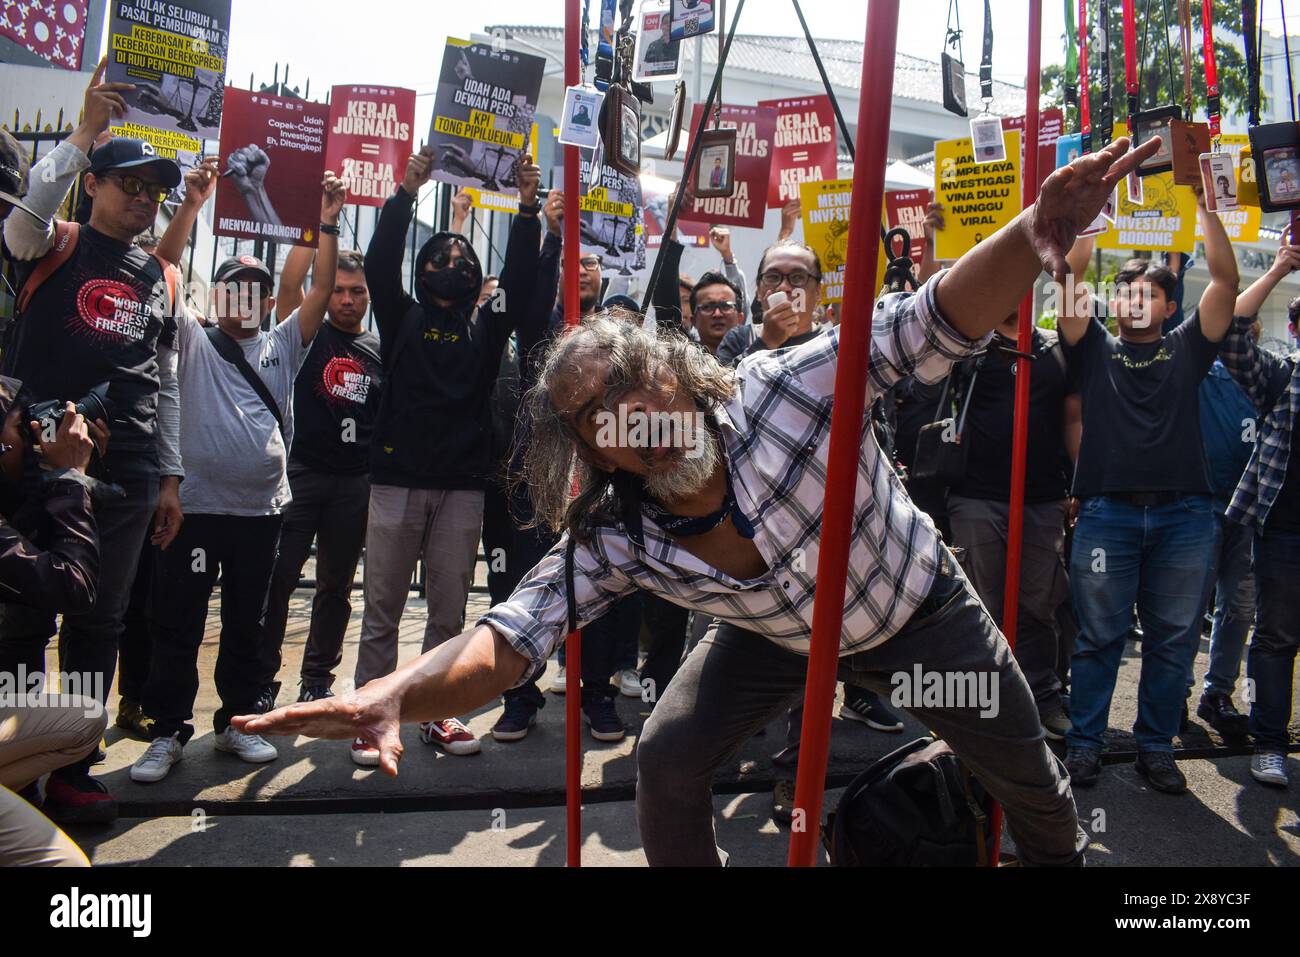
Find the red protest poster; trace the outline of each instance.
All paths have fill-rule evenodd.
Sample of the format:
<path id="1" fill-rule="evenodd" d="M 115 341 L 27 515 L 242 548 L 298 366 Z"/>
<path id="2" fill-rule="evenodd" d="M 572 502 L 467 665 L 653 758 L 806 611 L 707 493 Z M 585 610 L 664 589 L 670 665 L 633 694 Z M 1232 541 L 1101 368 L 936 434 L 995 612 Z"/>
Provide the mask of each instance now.
<path id="1" fill-rule="evenodd" d="M 1060 108 L 1049 108 L 1040 112 L 1038 174 L 1039 186 L 1056 167 L 1056 140 L 1064 134 L 1063 113 Z M 1002 119 L 1002 127 L 1004 131 L 1017 130 L 1023 133 L 1027 118 L 1022 115 L 1014 117 L 1006 117 Z M 1022 136 L 1022 145 L 1027 139 Z M 1022 154 L 1022 172 L 1024 167 Z"/>
<path id="2" fill-rule="evenodd" d="M 732 196 L 703 199 L 691 197 L 693 201 L 684 203 L 679 217 L 681 221 L 756 228 L 762 228 L 767 208 L 763 200 L 768 185 L 776 117 L 775 111 L 765 107 L 722 105 L 719 127 L 737 129 L 737 141 L 735 167 L 735 190 Z M 698 129 L 703 105 L 697 103 L 693 109 L 690 128 L 692 133 Z"/>
<path id="3" fill-rule="evenodd" d="M 222 173 L 216 196 L 214 232 L 219 235 L 266 240 L 315 247 L 320 219 L 321 184 L 325 168 L 325 144 L 329 106 L 225 87 L 219 154 Z"/>
<path id="4" fill-rule="evenodd" d="M 776 125 L 767 201 L 768 208 L 781 208 L 788 200 L 800 198 L 800 183 L 836 179 L 838 175 L 835 119 L 833 106 L 826 95 L 799 98 L 759 101 L 758 106 L 773 108 L 776 112 Z"/>
<path id="5" fill-rule="evenodd" d="M 326 168 L 333 171 L 343 180 L 348 192 L 348 202 L 359 205 L 380 207 L 394 192 L 404 175 L 406 163 L 413 150 L 413 128 L 416 100 L 415 90 L 397 88 L 357 85 L 333 86 L 331 97 L 329 131 L 326 154 Z"/>
<path id="6" fill-rule="evenodd" d="M 885 224 L 887 229 L 900 227 L 906 230 L 911 238 L 911 257 L 918 266 L 925 249 L 925 239 L 923 225 L 928 207 L 933 201 L 933 192 L 928 189 L 888 191 L 885 194 Z"/>

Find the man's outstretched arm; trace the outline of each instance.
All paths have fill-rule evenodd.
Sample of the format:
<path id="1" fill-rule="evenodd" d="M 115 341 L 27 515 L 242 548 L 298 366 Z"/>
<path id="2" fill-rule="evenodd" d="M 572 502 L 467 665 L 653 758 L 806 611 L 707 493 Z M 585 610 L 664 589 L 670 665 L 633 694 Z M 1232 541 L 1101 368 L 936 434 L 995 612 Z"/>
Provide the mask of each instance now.
<path id="1" fill-rule="evenodd" d="M 490 626 L 480 624 L 402 666 L 391 674 L 370 682 L 353 694 L 291 705 L 263 715 L 235 717 L 231 722 L 238 730 L 253 734 L 291 735 L 302 734 L 317 738 L 344 739 L 362 738 L 380 751 L 380 767 L 394 777 L 401 757 L 400 724 L 426 722 L 468 713 L 490 702 L 518 683 L 531 661 Z"/>
<path id="2" fill-rule="evenodd" d="M 1052 173 L 1044 183 L 1036 203 L 962 257 L 941 277 L 936 295 L 938 309 L 954 329 L 972 341 L 980 339 L 1017 308 L 1044 269 L 1061 284 L 1069 270 L 1067 256 L 1080 232 L 1096 218 L 1116 184 L 1160 147 L 1158 136 L 1132 151 L 1125 137 Z"/>

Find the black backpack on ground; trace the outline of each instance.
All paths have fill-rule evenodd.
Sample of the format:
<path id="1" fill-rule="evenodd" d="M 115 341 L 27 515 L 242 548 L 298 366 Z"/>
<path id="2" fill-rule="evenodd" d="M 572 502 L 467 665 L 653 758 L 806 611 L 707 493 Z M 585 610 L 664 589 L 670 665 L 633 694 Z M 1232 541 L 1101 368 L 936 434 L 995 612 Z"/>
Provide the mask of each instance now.
<path id="1" fill-rule="evenodd" d="M 830 814 L 822 836 L 832 864 L 839 866 L 886 867 L 951 866 L 986 866 L 993 843 L 991 824 L 992 799 L 944 742 L 924 736 L 877 760 L 849 784 L 836 810 Z"/>

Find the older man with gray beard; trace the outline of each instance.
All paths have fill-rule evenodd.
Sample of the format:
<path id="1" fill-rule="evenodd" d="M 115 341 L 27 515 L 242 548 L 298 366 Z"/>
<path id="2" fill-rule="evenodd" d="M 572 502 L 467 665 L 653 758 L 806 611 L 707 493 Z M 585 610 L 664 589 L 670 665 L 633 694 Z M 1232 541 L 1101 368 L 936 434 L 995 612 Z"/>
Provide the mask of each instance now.
<path id="1" fill-rule="evenodd" d="M 645 854 L 652 865 L 720 865 L 724 860 L 713 838 L 711 776 L 753 732 L 783 712 L 803 691 L 810 642 L 839 329 L 792 349 L 749 357 L 733 375 L 688 341 L 596 316 L 554 345 L 528 403 L 534 429 L 525 471 L 540 520 L 567 532 L 507 601 L 489 610 L 472 629 L 350 695 L 235 720 L 247 732 L 367 738 L 380 750 L 382 768 L 394 775 L 402 752 L 399 724 L 465 712 L 536 674 L 567 629 L 569 578 L 579 624 L 597 617 L 618 598 L 640 587 L 716 617 L 720 624 L 692 651 L 648 720 L 638 750 L 638 817 Z M 864 423 L 840 648 L 840 678 L 887 694 L 898 673 L 984 674 L 997 685 L 998 713 L 981 716 L 979 702 L 913 702 L 910 709 L 940 734 L 1002 804 L 1019 854 L 1027 864 L 1080 864 L 1086 844 L 1063 767 L 1045 745 L 1032 694 L 1011 653 L 927 517 L 914 507 L 876 444 L 869 422 Z M 1035 204 L 913 295 L 886 296 L 875 309 L 869 389 L 874 394 L 909 374 L 933 382 L 947 373 L 952 362 L 978 351 L 1046 267 L 1063 281 L 1067 251 L 1122 177 L 1159 147 L 1156 139 L 1132 152 L 1122 140 L 1049 176 Z M 669 425 L 657 445 L 609 426 L 611 414 L 630 422 L 639 417 Z"/>

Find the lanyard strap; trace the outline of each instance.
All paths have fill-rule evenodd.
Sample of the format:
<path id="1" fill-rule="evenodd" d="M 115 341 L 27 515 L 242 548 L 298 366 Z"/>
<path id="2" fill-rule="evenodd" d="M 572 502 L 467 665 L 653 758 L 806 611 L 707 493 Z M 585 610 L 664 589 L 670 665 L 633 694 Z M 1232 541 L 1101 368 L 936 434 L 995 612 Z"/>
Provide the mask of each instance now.
<path id="1" fill-rule="evenodd" d="M 1258 17 L 1257 13 L 1256 0 L 1242 0 L 1241 13 L 1241 29 L 1245 52 L 1248 90 L 1247 96 L 1248 116 L 1248 126 L 1253 127 L 1261 123 L 1260 106 L 1260 68 L 1256 33 Z"/>
<path id="2" fill-rule="evenodd" d="M 1065 43 L 1066 55 L 1064 99 L 1066 104 L 1077 106 L 1079 102 L 1078 87 L 1079 80 L 1077 50 L 1075 45 L 1076 27 L 1073 0 L 1064 0 L 1064 11 L 1066 28 L 1065 35 Z"/>
<path id="3" fill-rule="evenodd" d="M 1095 125 L 1104 141 L 1109 142 L 1113 126 L 1112 85 L 1112 76 L 1110 46 L 1110 23 L 1109 0 L 1104 0 L 1099 4 L 1098 11 L 1100 75 L 1101 95 L 1098 113 L 1098 119 Z"/>
<path id="4" fill-rule="evenodd" d="M 1122 0 L 1122 16 L 1127 102 L 1127 122 L 1129 133 L 1133 134 L 1133 118 L 1139 107 L 1139 97 L 1136 31 L 1135 0 Z"/>
<path id="5" fill-rule="evenodd" d="M 1217 76 L 1217 67 L 1213 36 L 1213 0 L 1202 0 L 1203 32 L 1203 52 L 1207 89 L 1207 106 L 1209 129 L 1214 147 L 1217 151 L 1221 130 L 1221 111 L 1220 92 Z"/>
<path id="6" fill-rule="evenodd" d="M 1087 0 L 1078 0 L 1079 15 L 1078 30 L 1078 54 L 1080 83 L 1079 98 L 1081 146 L 1081 153 L 1086 155 L 1092 151 L 1091 142 L 1090 91 L 1089 85 Z"/>
<path id="7" fill-rule="evenodd" d="M 1291 57 L 1285 12 L 1285 2 L 1280 2 L 1284 47 L 1286 58 L 1288 86 L 1288 96 L 1292 123 L 1296 121 L 1296 100 L 1293 79 Z"/>
<path id="8" fill-rule="evenodd" d="M 985 104 L 985 112 L 987 113 L 993 97 L 992 66 L 993 34 L 990 4 L 990 0 L 985 0 L 984 7 L 984 27 L 982 57 L 980 68 L 980 75 L 981 97 Z"/>
<path id="9" fill-rule="evenodd" d="M 1191 67 L 1192 49 L 1191 0 L 1178 0 L 1178 25 L 1183 71 L 1183 98 L 1184 120 L 1188 121 L 1192 120 L 1193 100 L 1192 90 Z"/>

